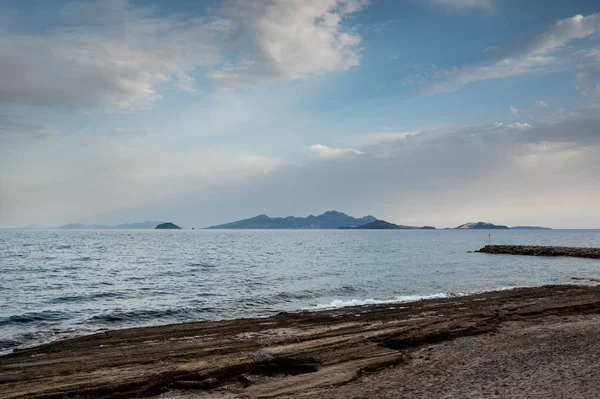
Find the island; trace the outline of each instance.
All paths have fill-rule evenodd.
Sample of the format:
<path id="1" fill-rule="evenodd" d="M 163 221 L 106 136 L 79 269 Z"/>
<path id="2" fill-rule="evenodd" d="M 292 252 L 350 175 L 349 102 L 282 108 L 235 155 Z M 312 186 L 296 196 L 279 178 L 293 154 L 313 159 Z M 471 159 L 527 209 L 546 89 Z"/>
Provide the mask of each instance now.
<path id="1" fill-rule="evenodd" d="M 472 229 L 509 229 L 509 227 L 502 225 L 496 225 L 491 223 L 483 222 L 471 222 L 464 224 L 457 227 L 455 229 L 461 230 Z"/>
<path id="2" fill-rule="evenodd" d="M 155 229 L 180 229 L 182 228 L 170 222 L 165 222 L 167 223 L 162 223 L 158 225 L 157 225 Z"/>
<path id="3" fill-rule="evenodd" d="M 398 225 L 382 220 L 376 220 L 376 221 L 362 225 L 356 226 L 350 226 L 340 227 L 340 229 L 353 229 L 376 230 L 408 230 L 423 229 L 434 230 L 436 227 L 428 226 L 418 227 L 414 226 Z"/>
<path id="4" fill-rule="evenodd" d="M 341 227 L 352 226 L 357 226 L 375 222 L 377 219 L 371 215 L 358 218 L 353 217 L 341 212 L 335 211 L 329 211 L 317 216 L 310 215 L 304 218 L 291 216 L 285 217 L 270 217 L 264 214 L 251 218 L 229 223 L 207 227 L 207 229 L 337 229 Z"/>

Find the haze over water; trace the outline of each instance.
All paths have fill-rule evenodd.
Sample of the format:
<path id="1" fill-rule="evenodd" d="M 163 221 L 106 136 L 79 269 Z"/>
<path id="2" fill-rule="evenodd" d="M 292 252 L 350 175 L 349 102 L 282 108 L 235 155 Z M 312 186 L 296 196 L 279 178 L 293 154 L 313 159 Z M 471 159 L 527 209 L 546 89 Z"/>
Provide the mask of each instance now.
<path id="1" fill-rule="evenodd" d="M 526 257 L 467 253 L 488 243 L 488 233 L 493 243 L 600 247 L 600 230 L 504 231 L 471 230 L 405 231 L 292 230 L 144 231 L 101 230 L 91 231 L 36 230 L 0 230 L 0 354 L 14 348 L 101 330 L 182 322 L 272 315 L 278 312 L 390 301 L 416 300 L 424 297 L 454 295 L 512 287 L 572 283 L 571 277 L 599 277 L 600 261 L 587 259 Z"/>

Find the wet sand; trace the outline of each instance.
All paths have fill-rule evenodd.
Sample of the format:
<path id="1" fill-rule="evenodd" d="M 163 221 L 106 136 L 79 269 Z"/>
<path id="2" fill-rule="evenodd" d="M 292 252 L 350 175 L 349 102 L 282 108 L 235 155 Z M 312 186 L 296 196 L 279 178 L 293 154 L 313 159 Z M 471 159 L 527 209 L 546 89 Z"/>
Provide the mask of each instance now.
<path id="1" fill-rule="evenodd" d="M 0 358 L 0 393 L 2 398 L 126 398 L 148 396 L 181 398 L 276 397 L 338 398 L 463 397 L 600 397 L 600 385 L 596 382 L 600 371 L 600 288 L 579 286 L 549 286 L 480 294 L 466 297 L 429 300 L 406 304 L 373 305 L 325 311 L 284 314 L 269 318 L 195 323 L 114 331 L 72 339 L 21 351 Z"/>

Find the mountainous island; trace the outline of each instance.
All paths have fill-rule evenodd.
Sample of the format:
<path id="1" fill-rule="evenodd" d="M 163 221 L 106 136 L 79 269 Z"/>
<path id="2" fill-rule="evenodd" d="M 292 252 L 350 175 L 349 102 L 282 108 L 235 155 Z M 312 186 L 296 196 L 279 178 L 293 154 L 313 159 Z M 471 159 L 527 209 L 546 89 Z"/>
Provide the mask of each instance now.
<path id="1" fill-rule="evenodd" d="M 156 226 L 155 229 L 180 229 L 182 228 L 178 226 L 173 223 L 169 222 L 165 223 L 162 223 Z"/>
<path id="2" fill-rule="evenodd" d="M 413 226 L 398 225 L 382 220 L 376 220 L 376 221 L 369 223 L 353 227 L 349 226 L 342 227 L 339 229 L 344 229 L 377 230 L 406 230 L 425 229 L 434 230 L 436 227 L 428 226 L 419 227 Z"/>
<path id="3" fill-rule="evenodd" d="M 359 218 L 355 218 L 344 213 L 335 211 L 328 211 L 320 215 L 316 216 L 311 215 L 305 218 L 292 216 L 272 218 L 264 214 L 251 218 L 229 223 L 207 227 L 207 229 L 337 229 L 341 227 L 358 226 L 377 221 L 377 219 L 371 215 Z"/>

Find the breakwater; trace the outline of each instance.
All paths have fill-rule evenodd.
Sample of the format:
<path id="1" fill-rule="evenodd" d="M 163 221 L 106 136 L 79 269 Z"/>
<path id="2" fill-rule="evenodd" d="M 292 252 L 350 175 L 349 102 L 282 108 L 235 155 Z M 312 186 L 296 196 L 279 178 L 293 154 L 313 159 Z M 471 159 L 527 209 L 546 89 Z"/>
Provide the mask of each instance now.
<path id="1" fill-rule="evenodd" d="M 517 255 L 538 256 L 561 257 L 576 257 L 583 258 L 600 259 L 600 248 L 580 247 L 550 246 L 538 246 L 516 245 L 486 245 L 486 246 L 475 252 L 493 254 L 506 254 Z"/>

